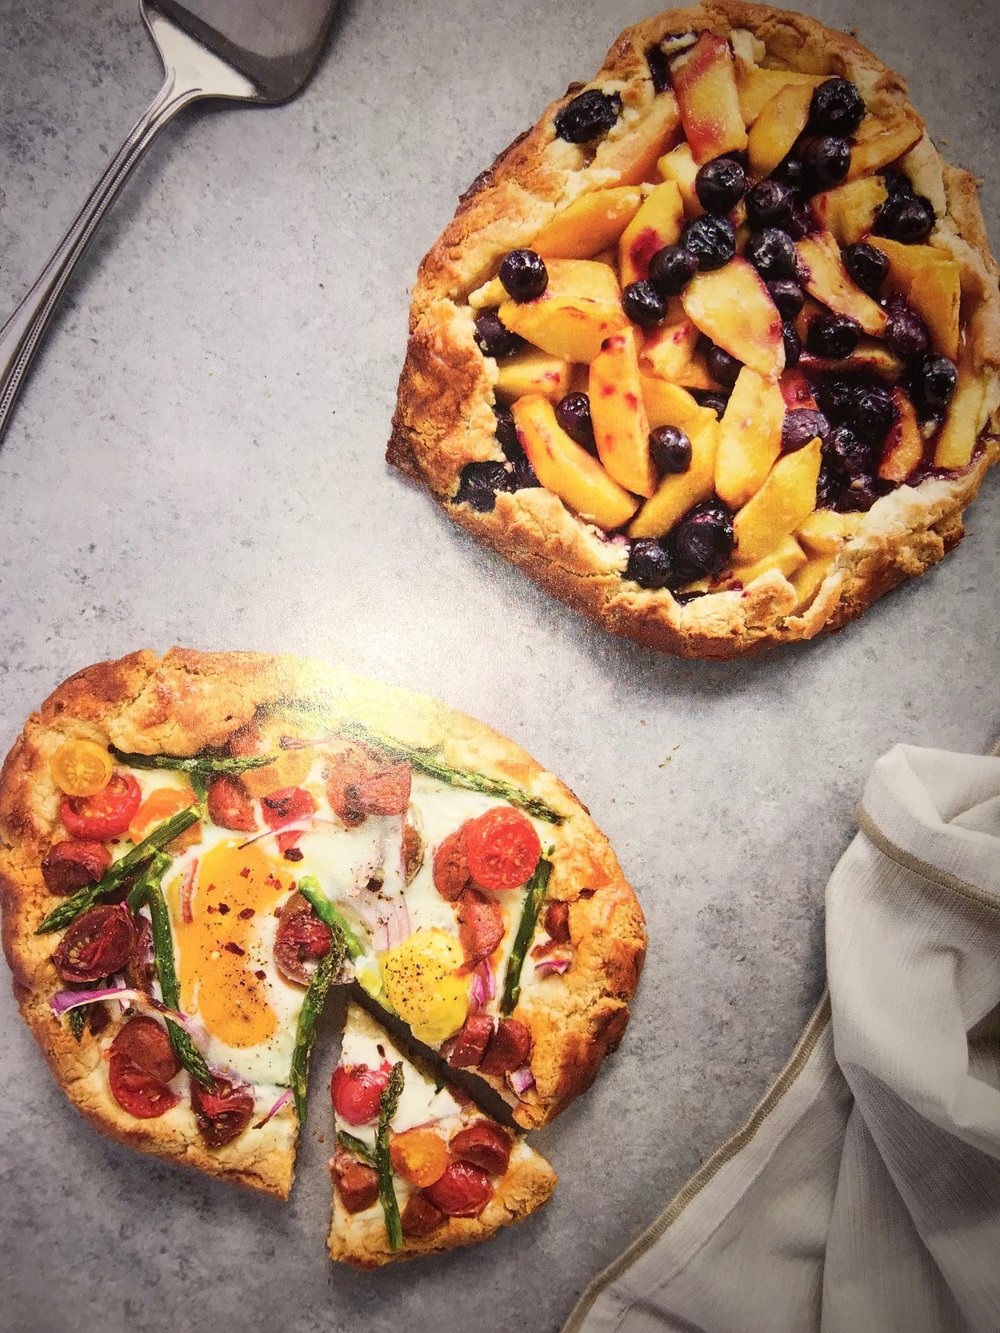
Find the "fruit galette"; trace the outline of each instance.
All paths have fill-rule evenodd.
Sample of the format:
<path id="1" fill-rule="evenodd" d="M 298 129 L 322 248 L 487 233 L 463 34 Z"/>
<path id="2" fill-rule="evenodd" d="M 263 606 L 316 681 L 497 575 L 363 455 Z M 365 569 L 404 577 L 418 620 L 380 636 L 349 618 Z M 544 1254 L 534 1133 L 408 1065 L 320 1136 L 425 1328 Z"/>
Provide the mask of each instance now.
<path id="1" fill-rule="evenodd" d="M 64 683 L 28 721 L 0 776 L 0 871 L 4 945 L 22 1012 L 68 1096 L 100 1129 L 134 1146 L 285 1197 L 290 1188 L 316 1023 L 330 986 L 351 983 L 440 1058 L 440 1070 L 463 1069 L 494 1088 L 522 1127 L 543 1125 L 589 1084 L 624 1030 L 646 947 L 642 913 L 605 838 L 566 787 L 497 733 L 432 701 L 299 659 L 173 651 L 161 660 L 146 652 L 89 668 Z M 513 1134 L 476 1114 L 466 1095 L 442 1089 L 429 1095 L 425 1076 L 356 1015 L 332 1086 L 341 1137 L 332 1168 L 339 1204 L 331 1243 L 334 1255 L 368 1265 L 485 1236 L 545 1202 L 555 1181 L 550 1169 Z"/>
<path id="2" fill-rule="evenodd" d="M 728 0 L 709 0 L 626 29 L 589 85 L 576 85 L 477 179 L 420 269 L 388 458 L 428 488 L 456 521 L 517 563 L 551 591 L 620 635 L 684 656 L 727 657 L 839 627 L 904 578 L 927 570 L 963 536 L 962 513 L 999 452 L 1000 294 L 971 175 L 942 162 L 898 77 L 850 37 L 800 15 Z"/>

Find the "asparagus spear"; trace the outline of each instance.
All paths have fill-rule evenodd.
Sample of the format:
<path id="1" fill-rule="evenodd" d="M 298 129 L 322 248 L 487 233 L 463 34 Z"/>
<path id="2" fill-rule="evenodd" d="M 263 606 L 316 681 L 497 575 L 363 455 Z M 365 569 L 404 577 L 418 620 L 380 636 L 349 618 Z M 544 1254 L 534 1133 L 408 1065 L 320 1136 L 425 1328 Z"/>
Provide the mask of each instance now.
<path id="1" fill-rule="evenodd" d="M 306 992 L 299 1015 L 295 1043 L 292 1056 L 290 1082 L 300 1129 L 304 1126 L 306 1119 L 306 1101 L 309 1059 L 315 1039 L 316 1023 L 330 985 L 342 966 L 345 949 L 345 939 L 339 928 L 334 927 L 330 949 L 320 962 Z"/>
<path id="2" fill-rule="evenodd" d="M 136 769 L 154 769 L 179 771 L 192 775 L 211 776 L 223 774 L 238 774 L 247 770 L 261 767 L 274 763 L 278 756 L 271 754 L 260 756 L 216 756 L 205 754 L 190 756 L 174 756 L 166 754 L 149 754 L 122 751 L 112 745 L 109 752 L 120 763 Z"/>
<path id="3" fill-rule="evenodd" d="M 390 1247 L 394 1250 L 400 1248 L 403 1242 L 402 1225 L 393 1183 L 393 1175 L 389 1152 L 389 1126 L 396 1112 L 404 1084 L 403 1064 L 400 1060 L 393 1066 L 388 1083 L 380 1097 L 380 1111 L 375 1143 L 376 1168 L 379 1176 L 379 1190 Z"/>
<path id="4" fill-rule="evenodd" d="M 144 905 L 149 907 L 152 927 L 154 956 L 164 1004 L 170 1009 L 180 1010 L 180 990 L 176 972 L 169 915 L 161 885 L 162 877 L 170 865 L 170 858 L 159 852 L 147 867 L 128 895 L 128 906 L 134 912 Z M 212 1088 L 216 1083 L 202 1055 L 187 1032 L 172 1019 L 165 1020 L 172 1047 L 181 1063 L 203 1087 Z"/>
<path id="5" fill-rule="evenodd" d="M 113 863 L 99 882 L 83 887 L 48 914 L 36 930 L 36 934 L 48 933 L 63 928 L 105 896 L 121 888 L 128 879 L 175 837 L 199 819 L 198 806 L 190 806 L 163 822 L 119 860 Z"/>
<path id="6" fill-rule="evenodd" d="M 369 1165 L 377 1167 L 377 1159 L 371 1148 L 361 1139 L 344 1131 L 337 1131 L 337 1141 L 340 1146 Z"/>
<path id="7" fill-rule="evenodd" d="M 543 857 L 539 862 L 528 884 L 521 917 L 508 961 L 499 1012 L 508 1016 L 516 1006 L 520 992 L 520 978 L 527 951 L 533 937 L 539 913 L 546 896 L 548 882 L 552 869 L 552 863 Z"/>
<path id="8" fill-rule="evenodd" d="M 365 948 L 348 925 L 344 917 L 323 891 L 315 877 L 311 875 L 303 875 L 296 886 L 323 921 L 334 931 L 338 931 L 343 935 L 346 954 L 353 960 L 359 957 L 365 952 Z"/>
<path id="9" fill-rule="evenodd" d="M 89 1006 L 80 1006 L 69 1011 L 68 1018 L 69 1029 L 78 1043 L 82 1038 L 86 1023 Z"/>
<path id="10" fill-rule="evenodd" d="M 536 818 L 555 825 L 563 823 L 565 817 L 540 798 L 534 797 L 513 783 L 466 770 L 457 769 L 447 764 L 428 750 L 412 747 L 385 736 L 359 723 L 351 723 L 342 728 L 342 734 L 376 746 L 396 758 L 409 761 L 416 770 L 448 785 L 475 791 L 504 800 Z"/>

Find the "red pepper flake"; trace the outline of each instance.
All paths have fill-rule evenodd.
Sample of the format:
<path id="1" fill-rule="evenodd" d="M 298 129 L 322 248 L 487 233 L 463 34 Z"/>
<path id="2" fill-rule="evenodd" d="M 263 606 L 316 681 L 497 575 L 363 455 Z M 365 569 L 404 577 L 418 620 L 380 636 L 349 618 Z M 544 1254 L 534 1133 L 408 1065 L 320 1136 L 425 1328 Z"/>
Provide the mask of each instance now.
<path id="1" fill-rule="evenodd" d="M 245 879 L 250 877 L 251 871 L 250 866 L 245 866 L 239 873 L 241 877 Z"/>
<path id="2" fill-rule="evenodd" d="M 269 873 L 265 881 L 266 886 L 276 891 L 280 891 L 282 886 L 280 881 L 273 873 Z"/>
<path id="3" fill-rule="evenodd" d="M 245 956 L 246 951 L 240 946 L 232 941 L 224 943 L 223 947 L 228 951 L 236 955 L 241 957 Z"/>
<path id="4" fill-rule="evenodd" d="M 267 974 L 265 970 L 259 968 L 254 974 L 257 979 L 263 981 L 267 979 Z"/>
<path id="5" fill-rule="evenodd" d="M 207 908 L 207 914 L 217 914 L 217 908 L 213 905 L 209 904 Z"/>
<path id="6" fill-rule="evenodd" d="M 230 909 L 229 905 L 225 903 L 220 903 L 218 906 L 218 910 L 221 915 L 225 915 L 229 913 Z"/>
<path id="7" fill-rule="evenodd" d="M 217 887 L 214 883 L 210 883 L 207 887 L 208 891 L 211 892 L 216 891 L 216 887 Z"/>
<path id="8" fill-rule="evenodd" d="M 238 912 L 238 919 L 243 920 L 250 920 L 255 914 L 255 910 L 251 907 L 247 907 Z"/>
<path id="9" fill-rule="evenodd" d="M 301 849 L 297 847 L 290 847 L 282 853 L 285 860 L 291 862 L 298 862 L 302 860 L 304 855 Z"/>

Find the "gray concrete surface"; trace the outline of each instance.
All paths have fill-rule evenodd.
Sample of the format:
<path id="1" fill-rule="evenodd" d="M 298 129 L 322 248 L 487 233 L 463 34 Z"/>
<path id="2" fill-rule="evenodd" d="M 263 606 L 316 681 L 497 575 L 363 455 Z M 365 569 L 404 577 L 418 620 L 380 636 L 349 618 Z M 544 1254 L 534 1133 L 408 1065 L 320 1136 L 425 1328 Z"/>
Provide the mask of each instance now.
<path id="1" fill-rule="evenodd" d="M 895 740 L 980 751 L 998 730 L 995 551 L 1000 494 L 995 477 L 971 512 L 969 538 L 938 570 L 889 598 L 841 636 L 757 661 L 721 667 L 674 662 L 602 636 L 453 527 L 381 461 L 405 337 L 407 285 L 463 186 L 574 77 L 589 77 L 620 27 L 644 14 L 643 0 L 482 3 L 468 0 L 345 0 L 330 52 L 306 95 L 276 111 L 219 109 L 190 112 L 154 148 L 82 267 L 0 450 L 0 747 L 7 749 L 27 712 L 73 669 L 141 645 L 302 651 L 329 656 L 375 676 L 435 693 L 516 737 L 577 790 L 611 838 L 647 910 L 652 946 L 630 1033 L 595 1088 L 538 1138 L 563 1178 L 546 1213 L 480 1249 L 371 1276 L 333 1269 L 325 1257 L 329 1115 L 323 1087 L 337 1052 L 332 1019 L 316 1057 L 314 1111 L 288 1207 L 144 1159 L 101 1138 L 63 1101 L 4 987 L 0 1000 L 0 1325 L 10 1333 L 97 1329 L 403 1330 L 555 1330 L 582 1289 L 743 1119 L 781 1066 L 822 987 L 823 884 L 852 834 L 852 814 L 869 764 Z M 131 0 L 2 0 L 0 7 L 0 313 L 12 307 L 159 80 L 156 59 Z M 875 6 L 860 0 L 807 4 L 833 26 L 850 27 L 914 83 L 917 104 L 951 157 L 984 175 L 987 222 L 999 240 L 995 70 L 1000 11 L 986 0 Z"/>

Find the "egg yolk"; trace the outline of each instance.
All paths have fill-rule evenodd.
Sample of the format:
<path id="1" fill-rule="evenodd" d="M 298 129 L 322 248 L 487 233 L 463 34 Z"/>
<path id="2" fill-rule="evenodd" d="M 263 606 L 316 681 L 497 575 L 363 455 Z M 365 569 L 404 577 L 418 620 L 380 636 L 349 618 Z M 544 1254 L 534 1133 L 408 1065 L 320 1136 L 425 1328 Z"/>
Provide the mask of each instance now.
<path id="1" fill-rule="evenodd" d="M 468 1003 L 468 978 L 457 974 L 464 961 L 462 948 L 456 939 L 441 929 L 434 927 L 421 929 L 381 956 L 381 969 L 385 996 L 392 1008 L 407 1023 L 418 1040 L 436 1046 L 457 1032 L 465 1021 Z"/>
<path id="2" fill-rule="evenodd" d="M 240 849 L 236 844 L 220 844 L 201 857 L 193 890 L 188 894 L 187 907 L 173 910 L 182 1010 L 198 1014 L 206 1029 L 220 1041 L 239 1049 L 250 1048 L 266 1042 L 278 1029 L 278 1017 L 269 1001 L 270 980 L 256 975 L 262 969 L 259 949 L 260 918 L 271 914 L 289 886 L 280 882 L 273 861 L 256 845 Z M 173 887 L 175 893 L 185 894 L 178 881 Z"/>

